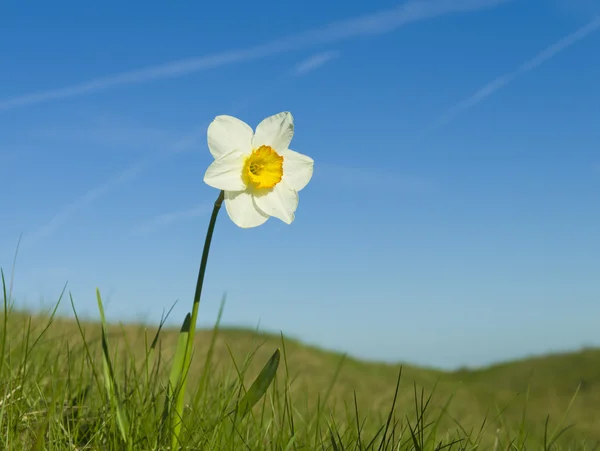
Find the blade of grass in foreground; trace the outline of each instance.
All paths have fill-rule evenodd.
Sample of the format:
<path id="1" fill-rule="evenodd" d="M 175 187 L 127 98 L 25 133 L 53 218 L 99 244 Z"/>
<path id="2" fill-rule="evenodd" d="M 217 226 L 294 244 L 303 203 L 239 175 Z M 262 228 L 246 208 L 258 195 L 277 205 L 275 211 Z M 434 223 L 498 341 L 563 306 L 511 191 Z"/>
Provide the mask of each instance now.
<path id="1" fill-rule="evenodd" d="M 562 434 L 572 427 L 574 425 L 570 425 L 561 429 L 560 428 L 566 418 L 567 414 L 569 413 L 578 394 L 582 384 L 579 384 L 576 389 L 568 405 L 566 410 L 556 426 L 553 433 L 548 438 L 548 428 L 549 416 L 546 420 L 544 435 L 544 449 L 548 450 L 552 448 L 554 444 Z"/>
<path id="2" fill-rule="evenodd" d="M 170 374 L 168 390 L 163 412 L 163 426 L 170 418 L 170 426 L 172 442 L 172 449 L 177 449 L 182 420 L 182 416 L 178 409 L 171 409 L 174 405 L 173 401 L 178 399 L 179 392 L 183 389 L 182 384 L 184 373 L 188 369 L 185 368 L 186 354 L 188 350 L 191 321 L 191 316 L 189 312 L 185 318 L 179 333 L 177 345 L 175 354 Z"/>
<path id="3" fill-rule="evenodd" d="M 198 389 L 195 396 L 193 405 L 197 407 L 204 394 L 209 383 L 210 371 L 212 368 L 212 361 L 216 342 L 226 299 L 226 294 L 224 294 L 222 298 L 220 307 L 218 312 L 217 319 L 213 328 L 211 339 L 205 361 L 203 370 Z"/>
<path id="4" fill-rule="evenodd" d="M 190 331 L 191 315 L 188 313 L 185 318 L 179 332 L 177 345 L 172 367 L 171 370 L 169 380 L 169 390 L 171 394 L 174 394 L 178 388 L 184 368 L 184 360 L 187 347 L 187 342 Z"/>
<path id="5" fill-rule="evenodd" d="M 145 362 L 146 382 L 146 386 L 149 387 L 150 383 L 150 373 L 154 370 L 155 358 L 156 350 L 161 332 L 168 317 L 174 307 L 174 304 L 169 310 L 166 315 L 162 316 L 157 330 L 149 348 L 148 349 L 146 340 L 146 355 Z"/>
<path id="6" fill-rule="evenodd" d="M 264 395 L 271 384 L 276 374 L 280 360 L 280 351 L 278 348 L 263 368 L 247 392 L 238 403 L 235 411 L 237 416 L 238 414 L 242 419 L 251 409 Z"/>
<path id="7" fill-rule="evenodd" d="M 0 370 L 2 370 L 4 366 L 4 360 L 6 352 L 6 347 L 8 326 L 9 306 L 8 294 L 7 294 L 5 277 L 4 273 L 2 269 L 0 269 L 0 274 L 2 283 L 3 301 L 3 308 L 4 312 L 2 336 L 0 348 Z"/>
<path id="8" fill-rule="evenodd" d="M 105 385 L 109 402 L 116 414 L 118 428 L 122 438 L 128 449 L 132 449 L 129 437 L 129 423 L 125 412 L 122 405 L 114 375 L 113 367 L 111 362 L 106 334 L 106 321 L 100 293 L 97 288 L 96 292 L 99 311 L 101 319 L 102 349 L 104 375 Z"/>
<path id="9" fill-rule="evenodd" d="M 42 423 L 40 427 L 39 427 L 35 436 L 35 439 L 30 449 L 32 451 L 44 451 L 45 447 L 45 438 L 48 431 L 49 424 L 49 420 L 45 419 Z"/>

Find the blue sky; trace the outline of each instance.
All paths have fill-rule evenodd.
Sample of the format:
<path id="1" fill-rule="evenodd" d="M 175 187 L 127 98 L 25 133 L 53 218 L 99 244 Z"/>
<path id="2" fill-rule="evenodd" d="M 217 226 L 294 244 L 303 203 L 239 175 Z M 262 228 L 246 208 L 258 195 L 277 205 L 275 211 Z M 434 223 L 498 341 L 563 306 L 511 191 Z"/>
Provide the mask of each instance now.
<path id="1" fill-rule="evenodd" d="M 600 344 L 600 155 L 600 3 L 595 0 L 429 0 L 362 2 L 283 1 L 204 3 L 128 2 L 129 8 L 110 0 L 95 10 L 73 0 L 27 8 L 15 0 L 0 5 L 0 177 L 3 182 L 3 212 L 0 224 L 0 264 L 8 273 L 21 232 L 14 291 L 17 305 L 32 308 L 51 306 L 67 281 L 80 314 L 96 318 L 94 288 L 103 291 L 109 319 L 155 322 L 177 300 L 170 320 L 178 323 L 189 310 L 210 209 L 218 193 L 201 180 L 212 159 L 206 144 L 206 127 L 217 114 L 231 114 L 255 126 L 265 117 L 289 109 L 296 119 L 296 133 L 290 147 L 315 159 L 315 177 L 301 194 L 295 222 L 289 226 L 273 218 L 257 229 L 238 229 L 223 210 L 217 222 L 200 314 L 202 326 L 214 322 L 223 291 L 228 295 L 223 322 L 276 331 L 361 357 L 441 366 L 477 365 L 539 353 Z"/>

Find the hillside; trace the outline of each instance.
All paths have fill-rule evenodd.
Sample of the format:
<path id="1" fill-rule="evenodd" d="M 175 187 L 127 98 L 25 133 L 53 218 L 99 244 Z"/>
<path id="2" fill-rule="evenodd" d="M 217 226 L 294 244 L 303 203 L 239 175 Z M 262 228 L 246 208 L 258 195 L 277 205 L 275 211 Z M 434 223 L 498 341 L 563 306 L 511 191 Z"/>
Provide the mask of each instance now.
<path id="1" fill-rule="evenodd" d="M 490 436 L 517 429 L 525 417 L 529 433 L 538 436 L 543 435 L 545 417 L 550 414 L 550 426 L 554 427 L 566 412 L 577 389 L 581 387 L 562 425 L 575 424 L 563 437 L 600 441 L 600 349 L 590 349 L 577 352 L 552 355 L 499 364 L 483 369 L 448 372 L 403 365 L 400 388 L 396 409 L 399 418 L 415 418 L 415 387 L 419 398 L 423 388 L 425 399 L 434 391 L 428 410 L 430 417 L 435 418 L 450 398 L 442 425 L 449 430 L 457 429 L 454 419 L 465 429 L 478 430 L 486 418 L 485 434 Z M 284 343 L 285 356 L 278 372 L 279 384 L 289 385 L 294 404 L 308 411 L 316 407 L 317 399 L 322 399 L 335 379 L 327 405 L 341 412 L 348 408 L 354 409 L 354 392 L 362 416 L 367 416 L 375 424 L 387 415 L 390 409 L 400 366 L 360 361 L 286 339 Z M 246 380 L 251 381 L 276 348 L 282 348 L 281 338 L 248 330 L 227 329 L 218 331 L 214 347 L 213 379 L 235 375 L 232 359 L 241 367 L 247 356 L 256 351 L 248 367 Z M 35 346 L 31 338 L 28 344 L 30 357 L 38 354 L 46 360 L 40 366 L 52 364 L 54 368 L 72 368 L 75 361 L 81 367 L 81 357 L 85 350 L 80 332 L 74 319 L 55 319 Z M 133 360 L 140 362 L 157 329 L 138 325 L 113 326 L 108 329 L 111 349 L 116 349 L 120 358 L 115 371 L 125 371 Z M 12 361 L 23 355 L 26 331 L 30 329 L 30 336 L 35 338 L 45 329 L 46 319 L 17 314 L 10 316 L 8 334 Z M 199 380 L 213 332 L 204 330 L 197 334 L 197 348 L 192 367 L 192 380 Z M 177 330 L 166 329 L 161 332 L 159 346 L 162 364 L 169 362 L 177 337 Z M 87 323 L 82 326 L 90 352 L 98 359 L 100 330 L 99 324 Z M 495 418 L 502 411 L 501 419 Z"/>

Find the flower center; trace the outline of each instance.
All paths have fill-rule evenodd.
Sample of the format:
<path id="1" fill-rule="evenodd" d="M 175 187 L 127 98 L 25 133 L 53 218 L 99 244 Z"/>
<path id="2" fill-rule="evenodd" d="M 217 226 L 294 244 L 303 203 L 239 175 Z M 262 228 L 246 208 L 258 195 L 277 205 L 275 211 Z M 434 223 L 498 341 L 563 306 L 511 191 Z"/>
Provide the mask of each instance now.
<path id="1" fill-rule="evenodd" d="M 250 185 L 256 188 L 271 188 L 281 181 L 283 174 L 283 157 L 278 154 L 273 148 L 264 145 L 252 151 L 245 161 L 242 173 L 242 177 L 246 185 Z"/>

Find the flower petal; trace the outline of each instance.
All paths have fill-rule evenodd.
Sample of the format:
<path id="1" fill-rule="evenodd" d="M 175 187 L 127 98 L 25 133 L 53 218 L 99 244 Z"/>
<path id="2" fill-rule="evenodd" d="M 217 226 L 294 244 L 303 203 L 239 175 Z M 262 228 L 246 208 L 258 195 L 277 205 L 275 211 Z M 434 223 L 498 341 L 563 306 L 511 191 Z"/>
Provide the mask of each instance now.
<path id="1" fill-rule="evenodd" d="M 207 136 L 209 150 L 215 159 L 227 154 L 235 150 L 247 152 L 249 153 L 251 149 L 253 130 L 248 124 L 234 117 L 225 115 L 220 115 L 215 118 L 208 127 Z"/>
<path id="2" fill-rule="evenodd" d="M 287 112 L 282 112 L 264 119 L 257 127 L 252 142 L 252 148 L 254 149 L 264 145 L 269 146 L 278 152 L 283 151 L 288 148 L 294 133 L 294 126 L 292 113 Z"/>
<path id="3" fill-rule="evenodd" d="M 244 161 L 244 153 L 240 151 L 233 151 L 217 159 L 208 167 L 204 176 L 204 182 L 210 186 L 221 190 L 230 191 L 240 191 L 246 188 L 245 184 L 242 179 L 242 173 Z"/>
<path id="4" fill-rule="evenodd" d="M 314 160 L 307 156 L 294 151 L 290 149 L 287 149 L 279 154 L 284 158 L 283 165 L 283 180 L 292 188 L 297 191 L 302 190 L 308 183 L 311 179 L 313 174 Z"/>
<path id="5" fill-rule="evenodd" d="M 231 220 L 238 226 L 242 228 L 250 228 L 260 226 L 268 220 L 269 216 L 258 210 L 253 201 L 252 195 L 245 191 L 231 192 L 231 191 L 225 193 L 225 204 L 227 212 Z"/>
<path id="6" fill-rule="evenodd" d="M 298 204 L 298 196 L 297 192 L 283 181 L 276 185 L 272 190 L 265 194 L 259 195 L 254 194 L 254 201 L 257 207 L 263 212 L 271 216 L 277 217 L 285 223 L 290 224 L 294 220 L 295 214 Z"/>

